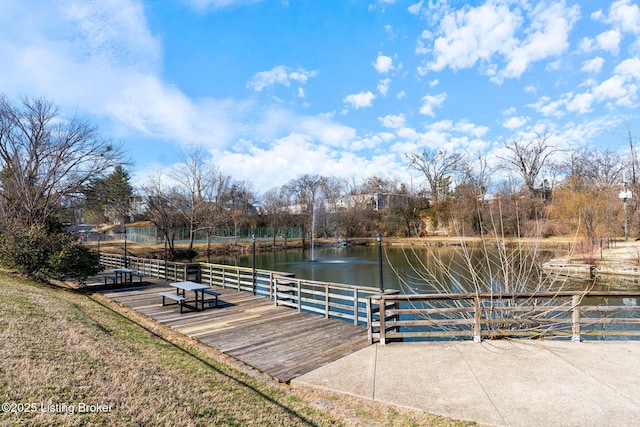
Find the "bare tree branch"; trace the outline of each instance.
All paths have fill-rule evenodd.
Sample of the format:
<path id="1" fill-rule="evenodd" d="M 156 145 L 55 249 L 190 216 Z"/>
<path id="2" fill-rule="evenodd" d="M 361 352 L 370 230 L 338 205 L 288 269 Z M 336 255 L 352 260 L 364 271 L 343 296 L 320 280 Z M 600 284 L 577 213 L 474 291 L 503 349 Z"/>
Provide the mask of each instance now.
<path id="1" fill-rule="evenodd" d="M 50 102 L 43 99 L 24 98 L 20 104 L 12 104 L 2 95 L 0 103 L 0 207 L 6 226 L 16 222 L 25 226 L 47 224 L 66 199 L 80 192 L 83 186 L 91 179 L 102 175 L 114 166 L 123 163 L 122 151 L 109 140 L 102 137 L 95 126 L 75 117 L 68 121 L 59 117 L 59 109 Z"/>

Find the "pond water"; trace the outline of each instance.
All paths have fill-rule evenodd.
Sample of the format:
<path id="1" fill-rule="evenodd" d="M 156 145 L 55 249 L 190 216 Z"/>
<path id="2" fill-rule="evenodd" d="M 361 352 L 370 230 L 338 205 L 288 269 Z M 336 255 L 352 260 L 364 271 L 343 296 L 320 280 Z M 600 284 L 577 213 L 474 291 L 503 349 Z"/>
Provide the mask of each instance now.
<path id="1" fill-rule="evenodd" d="M 474 292 L 474 284 L 482 283 L 479 292 L 503 292 L 571 290 L 617 291 L 636 291 L 639 287 L 638 280 L 611 279 L 595 283 L 591 280 L 570 279 L 565 277 L 550 281 L 536 266 L 541 262 L 558 255 L 554 250 L 538 251 L 533 264 L 530 250 L 499 251 L 495 250 L 484 251 L 480 248 L 465 249 L 459 246 L 427 247 L 403 247 L 385 246 L 383 250 L 383 284 L 385 290 L 394 289 L 406 294 L 423 293 Z M 377 245 L 368 246 L 326 247 L 316 248 L 312 262 L 310 250 L 293 250 L 277 252 L 258 252 L 255 257 L 257 269 L 294 273 L 297 278 L 319 281 L 379 288 L 379 266 Z M 634 297 L 586 297 L 582 304 L 618 307 L 630 307 L 633 311 L 640 302 Z M 215 258 L 210 262 L 246 267 L 252 267 L 252 254 L 246 256 Z M 612 319 L 618 316 L 635 318 L 640 316 L 640 311 L 628 312 L 621 313 L 608 311 L 584 313 L 584 317 L 608 316 Z M 611 328 L 614 324 L 601 325 L 583 326 L 584 331 Z M 508 281 L 517 282 L 519 289 L 506 289 Z M 618 330 L 634 329 L 633 325 L 620 324 Z M 603 334 L 591 336 L 587 339 L 605 339 Z M 402 331 L 412 331 L 413 327 L 405 327 Z M 628 339 L 623 336 L 606 339 Z M 532 289 L 542 283 L 542 288 Z M 412 309 L 418 307 L 412 302 Z"/>
<path id="2" fill-rule="evenodd" d="M 506 261 L 495 252 L 485 252 L 477 248 L 466 250 L 458 246 L 429 247 L 423 246 L 410 247 L 383 246 L 383 285 L 385 289 L 397 289 L 404 293 L 459 292 L 474 291 L 474 283 L 489 282 L 494 291 L 505 290 L 504 277 L 499 270 L 505 268 Z M 321 247 L 315 249 L 313 261 L 309 250 L 292 250 L 276 252 L 257 252 L 255 268 L 292 273 L 298 278 L 379 288 L 380 284 L 377 245 L 369 246 Z M 530 265 L 532 260 L 527 256 L 520 254 L 509 280 L 522 280 L 526 277 L 531 280 L 530 286 L 541 278 Z M 214 258 L 210 262 L 247 267 L 252 267 L 252 254 L 242 256 Z M 637 281 L 609 281 L 596 284 L 595 289 L 629 289 L 628 285 L 636 285 Z M 566 290 L 584 288 L 586 281 L 564 279 L 556 285 Z M 536 254 L 538 261 L 544 261 L 557 255 L 554 251 L 543 251 Z M 513 252 L 508 256 L 513 261 Z M 594 285 L 588 280 L 589 287 Z"/>

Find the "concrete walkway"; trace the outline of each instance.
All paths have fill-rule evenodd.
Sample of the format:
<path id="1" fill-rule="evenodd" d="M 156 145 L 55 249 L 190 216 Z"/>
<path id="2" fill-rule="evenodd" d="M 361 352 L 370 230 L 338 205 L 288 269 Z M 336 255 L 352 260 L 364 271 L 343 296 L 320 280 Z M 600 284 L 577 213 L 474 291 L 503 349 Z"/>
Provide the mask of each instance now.
<path id="1" fill-rule="evenodd" d="M 384 345 L 373 345 L 293 380 L 290 384 L 324 388 L 400 406 L 413 408 L 457 419 L 474 421 L 480 424 L 502 426 L 640 426 L 640 341 L 599 341 L 576 343 L 565 341 L 521 340 L 501 340 L 476 343 L 470 341 L 460 342 L 396 343 Z"/>

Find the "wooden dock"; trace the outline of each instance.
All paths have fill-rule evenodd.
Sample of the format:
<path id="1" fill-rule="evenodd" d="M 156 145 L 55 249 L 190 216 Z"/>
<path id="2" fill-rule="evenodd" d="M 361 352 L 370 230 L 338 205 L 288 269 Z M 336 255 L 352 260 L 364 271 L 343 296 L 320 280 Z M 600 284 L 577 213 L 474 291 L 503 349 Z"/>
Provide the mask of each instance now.
<path id="1" fill-rule="evenodd" d="M 107 290 L 102 293 L 111 299 L 172 328 L 181 333 L 198 340 L 279 380 L 287 383 L 292 379 L 367 346 L 368 342 L 366 327 L 335 319 L 329 319 L 313 314 L 301 312 L 291 308 L 276 305 L 269 298 L 227 288 L 214 287 L 215 291 L 220 293 L 218 307 L 198 312 L 186 312 L 181 314 L 178 305 L 162 306 L 162 298 L 158 293 L 165 291 L 176 292 L 167 283 L 157 279 L 146 279 L 142 285 L 122 290 Z"/>

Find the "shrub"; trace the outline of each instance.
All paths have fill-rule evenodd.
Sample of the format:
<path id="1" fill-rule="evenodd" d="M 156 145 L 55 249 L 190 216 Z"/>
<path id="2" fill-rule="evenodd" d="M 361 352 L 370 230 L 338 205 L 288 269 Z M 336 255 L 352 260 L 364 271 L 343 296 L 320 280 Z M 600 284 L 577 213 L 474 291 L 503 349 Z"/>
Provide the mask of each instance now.
<path id="1" fill-rule="evenodd" d="M 45 281 L 67 277 L 73 277 L 81 284 L 85 283 L 87 277 L 101 271 L 98 264 L 99 254 L 75 242 L 71 236 L 59 233 L 48 232 L 43 226 L 33 226 L 31 227 L 16 227 L 3 233 L 0 238 L 0 260 L 5 267 L 13 269 L 20 273 L 41 281 Z"/>

